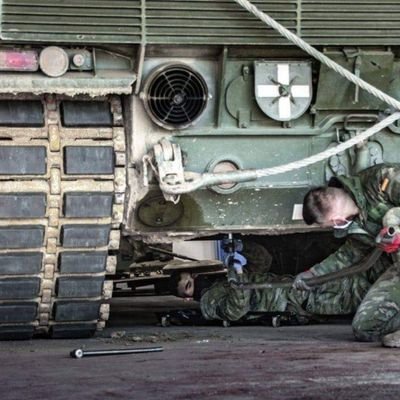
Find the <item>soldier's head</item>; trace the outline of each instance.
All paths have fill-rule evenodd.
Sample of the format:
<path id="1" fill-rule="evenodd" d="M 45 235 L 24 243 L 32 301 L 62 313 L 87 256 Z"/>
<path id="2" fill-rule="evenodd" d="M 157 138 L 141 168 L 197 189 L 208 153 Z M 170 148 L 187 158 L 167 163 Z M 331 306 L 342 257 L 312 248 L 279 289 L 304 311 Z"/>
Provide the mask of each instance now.
<path id="1" fill-rule="evenodd" d="M 303 218 L 306 224 L 310 225 L 315 223 L 325 227 L 334 227 L 338 229 L 345 229 L 360 212 L 354 200 L 344 189 L 335 187 L 322 186 L 310 190 L 306 195 L 303 202 Z"/>
<path id="2" fill-rule="evenodd" d="M 189 272 L 176 272 L 171 275 L 169 283 L 170 291 L 173 295 L 184 298 L 193 298 L 194 288 L 194 281 L 195 275 Z"/>
<path id="3" fill-rule="evenodd" d="M 169 280 L 169 289 L 172 295 L 184 298 L 191 298 L 196 300 L 200 300 L 202 294 L 216 282 L 216 280 L 227 278 L 222 270 L 222 274 L 213 275 L 205 273 L 195 273 L 187 271 L 177 272 L 172 273 Z M 260 266 L 265 273 L 270 270 L 272 262 L 272 257 L 268 250 L 263 245 L 251 240 L 244 240 L 243 244 L 242 255 L 247 259 L 246 270 L 249 272 L 257 272 Z"/>
<path id="4" fill-rule="evenodd" d="M 192 299 L 199 301 L 203 292 L 209 288 L 215 281 L 219 277 L 215 276 L 210 276 L 206 274 L 200 274 L 189 272 L 174 272 L 171 276 L 169 282 L 169 287 L 171 294 L 181 298 Z"/>

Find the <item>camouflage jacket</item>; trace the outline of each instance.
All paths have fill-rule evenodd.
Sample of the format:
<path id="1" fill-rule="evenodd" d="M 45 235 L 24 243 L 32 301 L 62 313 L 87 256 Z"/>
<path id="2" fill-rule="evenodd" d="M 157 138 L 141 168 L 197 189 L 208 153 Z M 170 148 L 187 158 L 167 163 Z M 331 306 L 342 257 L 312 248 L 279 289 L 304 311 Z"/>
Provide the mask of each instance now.
<path id="1" fill-rule="evenodd" d="M 379 164 L 363 171 L 356 176 L 352 177 L 347 177 L 343 176 L 336 178 L 330 184 L 342 186 L 352 197 L 361 211 L 346 232 L 340 231 L 335 232 L 336 235 L 343 234 L 347 236 L 345 244 L 334 253 L 324 260 L 311 268 L 311 271 L 318 276 L 348 267 L 358 262 L 370 252 L 375 247 L 375 239 L 382 227 L 382 220 L 387 211 L 392 208 L 400 206 L 400 164 Z M 383 255 L 377 264 L 381 264 L 381 268 L 374 268 L 370 273 L 377 274 L 381 274 L 387 267 L 390 263 L 389 257 Z M 376 276 L 370 278 L 375 280 Z"/>
<path id="2" fill-rule="evenodd" d="M 391 262 L 389 256 L 383 255 L 372 269 L 361 274 L 328 283 L 310 291 L 300 291 L 290 288 L 263 289 L 253 290 L 239 290 L 231 288 L 227 282 L 216 282 L 202 297 L 200 303 L 202 314 L 206 319 L 238 320 L 250 312 L 268 312 L 304 309 L 308 312 L 318 314 L 333 315 L 354 313 L 372 284 L 390 266 Z M 355 177 L 338 177 L 334 183 L 341 186 L 353 197 L 361 211 L 359 216 L 351 225 L 347 232 L 347 241 L 337 251 L 310 269 L 316 275 L 322 275 L 348 267 L 358 262 L 372 250 L 375 244 L 375 238 L 382 226 L 382 218 L 390 208 L 400 206 L 400 165 L 378 165 L 367 169 Z M 258 270 L 251 273 L 245 271 L 243 281 L 257 283 L 276 280 L 277 276 L 269 273 L 260 266 Z M 284 281 L 293 279 L 292 276 L 278 277 Z M 382 191 L 385 178 L 388 180 L 386 188 Z"/>
<path id="3" fill-rule="evenodd" d="M 215 319 L 233 321 L 246 317 L 249 312 L 276 312 L 291 311 L 301 314 L 308 313 L 322 315 L 337 315 L 352 314 L 356 311 L 362 300 L 383 267 L 380 264 L 372 268 L 373 274 L 367 272 L 327 283 L 309 291 L 302 291 L 289 287 L 266 289 L 258 289 L 244 290 L 232 288 L 227 281 L 217 281 L 201 296 L 200 305 L 204 318 L 211 320 Z M 260 283 L 275 281 L 293 282 L 294 276 L 287 275 L 280 276 L 267 272 L 261 272 L 261 267 L 259 272 L 243 272 L 243 282 Z"/>
<path id="4" fill-rule="evenodd" d="M 285 311 L 287 307 L 289 288 L 243 290 L 232 288 L 228 282 L 226 280 L 215 282 L 206 292 L 202 294 L 200 301 L 201 310 L 204 318 L 211 320 L 215 319 L 235 321 L 243 317 L 250 312 L 258 312 Z M 278 279 L 276 275 L 268 272 L 263 265 L 258 265 L 256 269 L 252 266 L 252 273 L 244 268 L 243 278 L 243 282 L 252 283 L 261 283 Z M 293 281 L 293 277 L 287 276 L 281 276 L 282 281 Z"/>

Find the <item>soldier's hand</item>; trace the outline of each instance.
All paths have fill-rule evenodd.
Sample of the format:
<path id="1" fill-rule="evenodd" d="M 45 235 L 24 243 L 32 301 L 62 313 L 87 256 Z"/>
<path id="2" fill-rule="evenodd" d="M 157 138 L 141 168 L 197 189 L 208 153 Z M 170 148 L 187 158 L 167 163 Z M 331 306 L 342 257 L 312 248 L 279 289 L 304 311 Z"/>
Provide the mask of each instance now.
<path id="1" fill-rule="evenodd" d="M 302 272 L 297 275 L 296 276 L 292 286 L 296 289 L 305 291 L 306 290 L 311 290 L 311 289 L 304 280 L 306 280 L 314 277 L 314 274 L 309 270 Z"/>

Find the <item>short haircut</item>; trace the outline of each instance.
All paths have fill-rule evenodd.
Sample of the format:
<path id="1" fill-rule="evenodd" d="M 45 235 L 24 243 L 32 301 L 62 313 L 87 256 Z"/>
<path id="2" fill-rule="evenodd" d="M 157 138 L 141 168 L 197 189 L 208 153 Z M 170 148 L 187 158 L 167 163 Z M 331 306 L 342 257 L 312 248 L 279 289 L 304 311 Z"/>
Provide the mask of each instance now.
<path id="1" fill-rule="evenodd" d="M 319 223 L 320 224 L 324 222 L 326 216 L 332 208 L 332 200 L 335 196 L 333 188 L 325 186 L 321 186 L 312 189 L 305 195 L 303 203 L 303 208 L 302 215 L 304 220 L 307 225 L 311 225 L 315 223 Z"/>
<path id="2" fill-rule="evenodd" d="M 201 275 L 201 273 L 194 277 L 192 276 L 194 280 L 193 285 L 194 285 L 194 289 L 192 298 L 197 301 L 199 301 L 204 291 L 208 290 L 216 281 L 220 279 L 220 275 L 209 275 L 206 273 Z M 178 285 L 182 277 L 182 273 L 192 273 L 187 270 L 185 271 L 175 271 L 170 275 L 169 280 L 169 290 L 170 294 L 177 297 L 186 298 L 188 296 L 180 295 L 178 291 Z"/>

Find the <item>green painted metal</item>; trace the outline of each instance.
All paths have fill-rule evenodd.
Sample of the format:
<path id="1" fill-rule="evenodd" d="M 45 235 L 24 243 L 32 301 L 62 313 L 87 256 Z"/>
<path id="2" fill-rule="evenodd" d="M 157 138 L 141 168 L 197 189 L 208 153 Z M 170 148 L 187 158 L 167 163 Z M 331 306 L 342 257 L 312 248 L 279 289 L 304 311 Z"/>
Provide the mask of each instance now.
<path id="1" fill-rule="evenodd" d="M 266 136 L 261 135 L 255 136 L 243 136 L 239 134 L 227 136 L 219 136 L 217 131 L 213 137 L 208 136 L 202 138 L 198 136 L 175 137 L 174 142 L 178 143 L 181 147 L 183 152 L 188 155 L 185 166 L 188 171 L 202 172 L 208 171 L 209 167 L 217 161 L 227 160 L 238 161 L 243 169 L 248 169 L 257 168 L 261 165 L 269 167 L 290 162 L 295 158 L 302 159 L 312 154 L 312 137 L 294 136 Z M 304 168 L 293 172 L 259 179 L 256 183 L 252 182 L 240 184 L 244 187 L 254 187 L 255 183 L 260 188 L 272 185 L 282 187 L 291 187 L 308 186 L 311 182 L 308 169 Z"/>
<path id="2" fill-rule="evenodd" d="M 105 43 L 214 44 L 225 45 L 241 44 L 246 45 L 288 45 L 288 42 L 232 1 L 226 0 L 165 1 L 145 0 L 120 0 L 116 1 L 102 0 L 69 0 L 3 0 L 1 7 L 2 21 L 1 36 L 2 40 L 18 40 L 30 42 Z M 391 45 L 394 39 L 400 39 L 400 3 L 392 0 L 355 0 L 351 1 L 337 0 L 254 0 L 253 3 L 289 29 L 314 45 Z"/>
<path id="3" fill-rule="evenodd" d="M 307 190 L 306 188 L 271 188 L 260 190 L 240 190 L 227 196 L 220 195 L 211 191 L 200 191 L 194 194 L 182 196 L 181 203 L 175 206 L 171 205 L 170 207 L 183 207 L 183 215 L 177 222 L 168 226 L 162 226 L 156 221 L 160 214 L 157 209 L 153 209 L 154 223 L 151 227 L 138 223 L 135 228 L 144 233 L 155 229 L 159 231 L 186 231 L 191 230 L 208 231 L 231 231 L 236 229 L 243 232 L 248 231 L 255 231 L 264 229 L 276 233 L 288 228 L 288 225 L 297 226 L 302 225 L 301 221 L 292 221 L 293 204 L 302 204 L 302 199 Z M 156 194 L 152 193 L 141 202 L 144 204 Z"/>
<path id="4" fill-rule="evenodd" d="M 367 100 L 364 93 L 359 93 L 359 102 L 354 102 L 355 87 L 344 82 L 336 75 L 314 63 L 313 68 L 314 81 L 312 106 L 302 116 L 286 124 L 272 120 L 260 111 L 255 100 L 254 75 L 254 60 L 273 60 L 280 59 L 289 62 L 300 58 L 290 54 L 286 48 L 281 48 L 279 54 L 266 49 L 252 55 L 236 53 L 229 47 L 214 57 L 224 75 L 218 79 L 218 94 L 214 106 L 209 104 L 208 115 L 199 123 L 189 129 L 175 131 L 169 139 L 181 147 L 184 159 L 184 170 L 201 173 L 210 171 L 210 167 L 221 161 L 229 161 L 244 169 L 265 168 L 284 164 L 316 154 L 349 138 L 374 124 L 387 108 L 379 102 Z M 171 207 L 180 207 L 173 215 L 182 215 L 169 225 L 162 225 L 155 220 L 163 213 L 163 206 L 158 207 L 151 199 L 160 192 L 152 188 L 139 207 L 147 203 L 147 213 L 155 219 L 153 223 L 148 219 L 146 225 L 137 220 L 134 230 L 142 235 L 158 232 L 162 235 L 192 232 L 193 236 L 224 231 L 252 232 L 273 234 L 278 232 L 299 231 L 308 229 L 300 218 L 293 218 L 294 207 L 302 204 L 304 194 L 313 186 L 324 185 L 332 175 L 340 173 L 349 174 L 378 162 L 400 162 L 398 150 L 400 129 L 396 125 L 397 133 L 386 129 L 365 145 L 320 163 L 288 173 L 239 184 L 232 190 L 203 189 L 181 197 L 180 205 Z M 328 54 L 352 70 L 355 60 L 355 53 L 361 52 L 360 76 L 375 84 L 398 99 L 400 92 L 400 64 L 395 51 L 373 50 L 365 48 L 343 47 Z M 200 69 L 201 59 L 194 64 Z"/>
<path id="5" fill-rule="evenodd" d="M 231 0 L 160 1 L 152 0 L 3 0 L 0 4 L 2 17 L 0 39 L 6 43 L 46 44 L 60 43 L 63 47 L 86 44 L 112 45 L 113 52 L 124 49 L 122 53 L 133 59 L 137 53 L 126 46 L 117 45 L 141 44 L 142 55 L 146 47 L 145 63 L 157 64 L 156 58 L 186 60 L 208 80 L 211 96 L 206 111 L 197 125 L 184 130 L 152 132 L 157 136 L 170 135 L 170 140 L 182 148 L 185 170 L 204 173 L 221 161 L 229 161 L 244 169 L 274 166 L 305 158 L 353 135 L 371 125 L 367 116 L 358 123 L 347 123 L 348 115 L 363 112 L 377 118 L 386 106 L 361 92 L 356 102 L 356 88 L 331 71 L 313 62 L 314 77 L 312 106 L 299 118 L 285 124 L 268 118 L 256 104 L 254 85 L 254 60 L 286 60 L 306 59 L 304 54 Z M 164 203 L 155 181 L 137 208 L 138 213 L 130 229 L 142 234 L 157 232 L 214 232 L 226 230 L 275 232 L 293 227 L 298 230 L 305 229 L 301 220 L 292 218 L 294 204 L 301 204 L 303 196 L 310 186 L 323 184 L 330 174 L 370 164 L 369 154 L 356 150 L 343 157 L 289 173 L 240 184 L 225 192 L 206 189 L 184 196 L 178 206 Z M 400 65 L 395 47 L 400 41 L 400 2 L 392 0 L 252 0 L 254 4 L 312 45 L 329 47 L 328 55 L 360 76 L 395 97 L 400 97 Z M 96 52 L 96 70 L 94 75 L 65 76 L 58 79 L 11 75 L 3 80 L 0 91 L 39 93 L 48 91 L 66 93 L 72 88 L 84 86 L 89 94 L 97 95 L 103 92 L 129 93 L 136 77 L 130 64 L 122 65 L 113 58 L 100 58 Z M 398 146 L 400 126 L 382 132 L 374 145 L 388 162 L 399 161 Z M 132 117 L 142 123 L 149 116 L 144 111 Z M 139 78 L 145 82 L 148 70 L 137 67 Z M 139 128 L 136 139 L 147 140 Z M 144 85 L 136 85 L 139 92 Z"/>
<path id="6" fill-rule="evenodd" d="M 297 231 L 304 229 L 304 223 L 299 219 L 293 219 L 294 204 L 300 205 L 310 185 L 324 183 L 324 164 L 320 163 L 309 168 L 237 185 L 233 190 L 215 191 L 211 188 L 182 196 L 180 201 L 176 206 L 168 202 L 168 213 L 160 192 L 152 189 L 138 207 L 140 215 L 144 209 L 148 217 L 144 223 L 138 219 L 134 228 L 144 235 L 148 232 L 199 232 L 208 233 L 236 230 L 242 232 L 267 232 L 271 234 L 292 230 Z M 213 137 L 192 135 L 174 137 L 174 141 L 181 146 L 186 160 L 185 168 L 192 171 L 203 172 L 208 170 L 211 164 L 223 160 L 232 160 L 244 168 L 256 168 L 261 165 L 270 166 L 302 158 L 326 148 L 331 140 L 331 136 L 277 136 L 219 135 L 220 131 L 216 130 Z M 171 219 L 171 215 L 180 216 L 169 224 L 163 224 Z M 159 195 L 160 205 L 152 200 Z"/>
<path id="7" fill-rule="evenodd" d="M 387 105 L 375 97 L 361 90 L 357 96 L 358 89 L 349 81 L 341 77 L 335 72 L 324 65 L 320 68 L 319 82 L 315 107 L 319 110 L 385 110 Z M 394 56 L 393 52 L 389 51 L 372 51 L 356 49 L 345 49 L 345 51 L 331 51 L 324 53 L 330 58 L 354 73 L 360 76 L 369 83 L 382 90 L 383 92 L 388 93 L 392 79 L 393 72 Z M 335 93 L 334 97 L 331 93 Z"/>
<path id="8" fill-rule="evenodd" d="M 41 0 L 37 1 L 21 0 L 3 0 L 1 7 L 2 21 L 1 34 L 2 40 L 21 40 L 31 42 L 55 42 L 78 43 L 140 43 L 142 34 L 141 21 L 141 1 L 127 0 L 112 1 L 106 0 L 71 0 L 67 1 L 61 0 Z"/>

